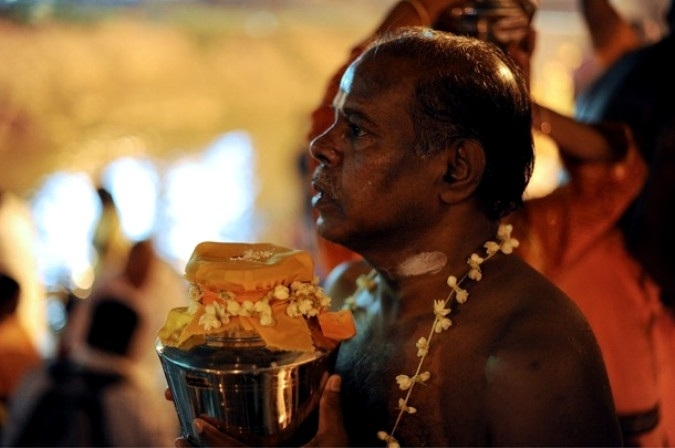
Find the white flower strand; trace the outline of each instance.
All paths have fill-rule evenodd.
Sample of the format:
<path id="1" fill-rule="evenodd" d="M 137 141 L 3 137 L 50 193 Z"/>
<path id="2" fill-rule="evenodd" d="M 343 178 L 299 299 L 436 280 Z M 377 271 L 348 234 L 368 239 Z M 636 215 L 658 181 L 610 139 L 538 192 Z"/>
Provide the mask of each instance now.
<path id="1" fill-rule="evenodd" d="M 476 281 L 480 281 L 482 277 L 481 265 L 500 251 L 505 254 L 510 254 L 519 244 L 518 240 L 511 238 L 512 226 L 503 224 L 498 229 L 497 237 L 500 243 L 489 241 L 484 244 L 487 255 L 483 258 L 474 253 L 466 260 L 471 270 L 459 279 L 450 274 L 447 281 L 451 291 L 445 300 L 434 300 L 433 308 L 435 317 L 428 338 L 420 337 L 416 343 L 417 355 L 420 359 L 415 374 L 411 377 L 404 375 L 397 375 L 396 380 L 401 390 L 407 390 L 405 398 L 399 398 L 399 413 L 391 432 L 378 431 L 377 435 L 379 439 L 385 441 L 388 448 L 399 448 L 400 445 L 394 435 L 404 414 L 415 414 L 418 410 L 408 404 L 413 390 L 416 383 L 423 383 L 431 377 L 429 372 L 420 373 L 425 359 L 429 351 L 429 347 L 434 333 L 439 333 L 446 330 L 452 325 L 452 321 L 446 317 L 451 311 L 448 305 L 454 297 L 460 305 L 468 300 L 468 292 L 460 286 L 466 278 Z"/>
<path id="2" fill-rule="evenodd" d="M 330 297 L 326 295 L 320 286 L 318 277 L 314 277 L 311 282 L 294 281 L 290 286 L 282 285 L 277 285 L 257 302 L 246 300 L 239 302 L 234 293 L 226 291 L 208 292 L 211 296 L 215 295 L 216 300 L 208 304 L 204 304 L 204 295 L 208 293 L 200 289 L 198 285 L 194 284 L 190 286 L 189 294 L 191 301 L 187 312 L 193 315 L 203 308 L 203 313 L 198 322 L 201 327 L 208 332 L 229 323 L 231 317 L 258 317 L 260 325 L 269 326 L 274 325 L 271 302 L 287 302 L 286 314 L 293 318 L 304 316 L 309 317 L 318 315 L 321 311 L 329 308 L 331 303 Z"/>

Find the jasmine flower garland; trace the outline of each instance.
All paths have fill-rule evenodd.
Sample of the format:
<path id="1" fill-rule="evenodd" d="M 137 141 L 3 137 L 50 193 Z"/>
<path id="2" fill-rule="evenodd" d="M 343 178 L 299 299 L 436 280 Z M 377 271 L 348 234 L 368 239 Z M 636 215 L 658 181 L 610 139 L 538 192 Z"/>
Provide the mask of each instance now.
<path id="1" fill-rule="evenodd" d="M 512 225 L 501 224 L 498 229 L 497 238 L 499 242 L 489 241 L 484 244 L 486 252 L 484 258 L 473 252 L 467 260 L 469 271 L 459 279 L 453 275 L 448 276 L 447 283 L 451 290 L 446 299 L 433 301 L 434 320 L 429 333 L 427 337 L 420 337 L 416 342 L 417 355 L 420 359 L 415 372 L 412 376 L 403 374 L 396 376 L 395 380 L 402 391 L 407 391 L 405 397 L 399 399 L 398 405 L 399 413 L 391 432 L 379 431 L 377 435 L 379 439 L 385 441 L 388 448 L 399 448 L 400 446 L 394 435 L 404 415 L 411 415 L 416 413 L 417 409 L 409 404 L 415 384 L 424 383 L 430 379 L 431 375 L 430 371 L 422 371 L 424 361 L 429 349 L 433 336 L 449 329 L 452 324 L 451 318 L 446 317 L 451 313 L 450 305 L 453 299 L 462 304 L 468 300 L 469 292 L 461 286 L 467 278 L 477 282 L 482 279 L 481 265 L 498 253 L 511 254 L 519 244 L 518 240 L 511 238 Z M 361 290 L 370 290 L 374 287 L 376 274 L 374 270 L 367 275 L 361 276 L 357 281 L 357 291 L 345 301 L 345 306 L 355 308 L 355 298 Z"/>

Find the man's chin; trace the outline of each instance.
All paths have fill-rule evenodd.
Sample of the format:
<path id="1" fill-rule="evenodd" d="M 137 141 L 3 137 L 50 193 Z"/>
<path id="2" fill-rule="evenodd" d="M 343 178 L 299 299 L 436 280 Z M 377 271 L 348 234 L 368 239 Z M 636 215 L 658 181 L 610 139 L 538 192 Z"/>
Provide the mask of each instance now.
<path id="1" fill-rule="evenodd" d="M 346 241 L 346 239 L 337 232 L 337 228 L 332 227 L 328 222 L 322 221 L 320 217 L 317 221 L 317 232 L 320 237 L 330 243 L 339 245 L 343 246 Z"/>

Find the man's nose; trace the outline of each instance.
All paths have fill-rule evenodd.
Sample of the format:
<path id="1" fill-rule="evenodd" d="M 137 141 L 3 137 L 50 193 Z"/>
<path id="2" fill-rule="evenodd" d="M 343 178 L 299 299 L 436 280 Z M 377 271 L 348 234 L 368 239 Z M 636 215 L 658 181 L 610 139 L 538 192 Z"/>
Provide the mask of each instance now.
<path id="1" fill-rule="evenodd" d="M 338 163 L 340 158 L 339 153 L 334 143 L 333 133 L 335 126 L 334 124 L 320 135 L 316 137 L 310 142 L 309 149 L 311 156 L 322 165 L 327 166 L 334 166 Z"/>

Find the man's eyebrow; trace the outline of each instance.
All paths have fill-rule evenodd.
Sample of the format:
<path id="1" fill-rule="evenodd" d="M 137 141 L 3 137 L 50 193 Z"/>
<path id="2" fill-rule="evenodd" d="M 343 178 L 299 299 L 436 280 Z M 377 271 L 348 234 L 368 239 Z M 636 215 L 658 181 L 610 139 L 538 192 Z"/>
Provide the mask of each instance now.
<path id="1" fill-rule="evenodd" d="M 331 104 L 331 108 L 335 115 L 336 114 L 345 117 L 349 117 L 350 120 L 357 120 L 368 124 L 376 128 L 376 124 L 364 113 L 359 105 L 345 105 L 345 103 L 347 96 L 344 91 L 340 90 L 335 96 Z"/>
<path id="2" fill-rule="evenodd" d="M 362 112 L 360 108 L 351 106 L 346 106 L 339 109 L 339 113 L 343 115 L 362 120 L 371 121 L 367 117 L 367 115 Z"/>
<path id="3" fill-rule="evenodd" d="M 360 125 L 367 125 L 375 129 L 379 128 L 376 122 L 372 120 L 368 114 L 364 113 L 362 109 L 358 107 L 351 106 L 348 106 L 338 109 L 338 114 L 348 118 L 350 121 L 355 122 Z"/>

